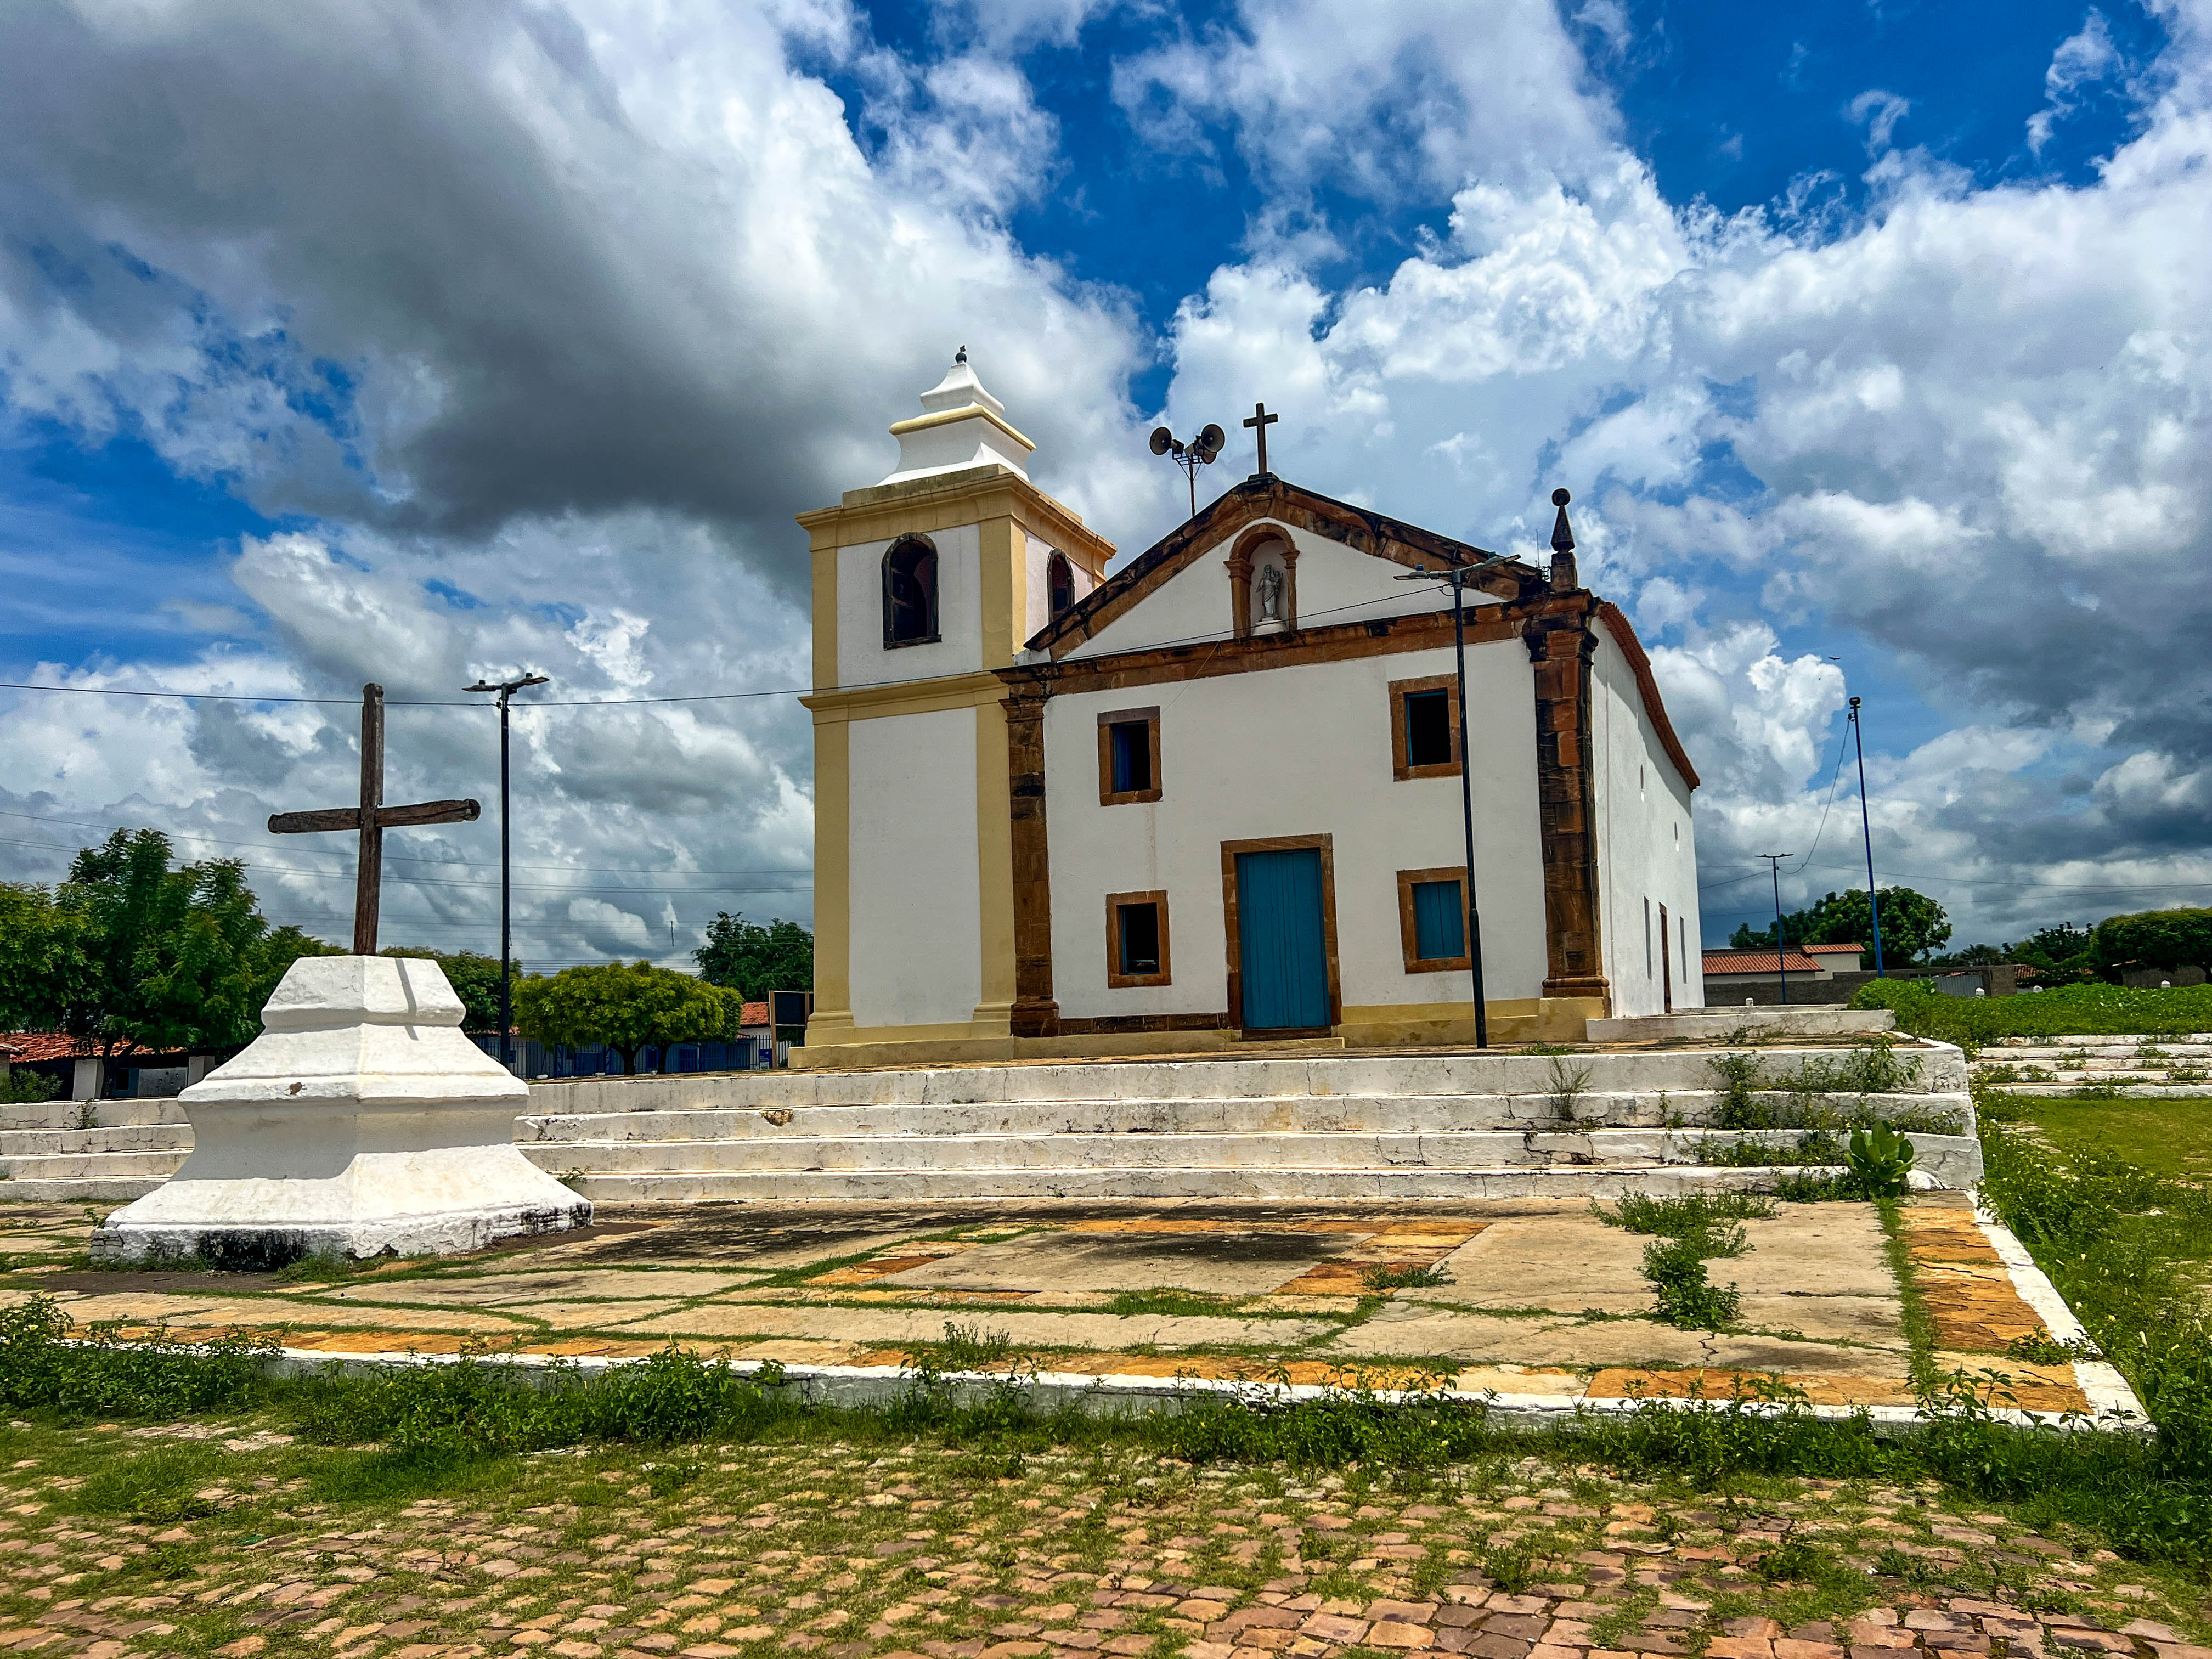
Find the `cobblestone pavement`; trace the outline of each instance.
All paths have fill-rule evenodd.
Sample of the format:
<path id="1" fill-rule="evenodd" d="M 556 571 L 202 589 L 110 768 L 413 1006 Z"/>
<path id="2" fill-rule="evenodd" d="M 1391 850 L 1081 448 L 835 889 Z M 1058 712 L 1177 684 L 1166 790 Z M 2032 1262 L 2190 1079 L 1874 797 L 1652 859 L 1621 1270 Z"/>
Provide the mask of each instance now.
<path id="1" fill-rule="evenodd" d="M 1717 1270 L 1742 1288 L 1741 1320 L 1725 1334 L 1661 1324 L 1640 1262 L 1649 1238 L 1603 1224 L 1582 1200 L 1402 1206 L 1244 1203 L 604 1206 L 601 1224 L 445 1262 L 392 1262 L 330 1284 L 255 1274 L 82 1271 L 88 1212 L 65 1205 L 0 1205 L 0 1306 L 50 1294 L 76 1320 L 198 1338 L 227 1331 L 277 1332 L 287 1347 L 331 1353 L 456 1352 L 467 1342 L 543 1355 L 638 1357 L 672 1340 L 694 1349 L 791 1364 L 894 1367 L 943 1337 L 949 1321 L 1004 1335 L 1016 1352 L 1056 1372 L 1386 1383 L 1415 1379 L 1504 1395 L 1577 1399 L 1725 1396 L 1741 1379 L 1774 1374 L 1819 1406 L 1910 1407 L 1917 1374 L 1981 1370 L 2020 1339 L 2056 1336 L 1960 1194 L 1925 1193 L 1901 1207 L 1897 1244 L 1911 1285 L 1901 1283 L 1879 1211 L 1869 1203 L 1789 1204 L 1745 1226 L 1750 1250 Z M 2016 1404 L 2032 1410 L 2098 1412 L 2117 1402 L 2073 1363 L 2003 1362 Z M 1914 1291 L 1928 1318 L 1917 1337 L 1905 1315 Z"/>
<path id="2" fill-rule="evenodd" d="M 1421 1492 L 1382 1492 L 1338 1475 L 1304 1481 L 1279 1468 L 1200 1471 L 1133 1453 L 1042 1455 L 1006 1475 L 958 1451 L 826 1444 L 710 1448 L 659 1464 L 635 1453 L 542 1455 L 502 1465 L 504 1483 L 382 1504 L 314 1502 L 337 1453 L 309 1453 L 264 1431 L 191 1442 L 196 1430 L 32 1431 L 16 1425 L 0 1448 L 18 1454 L 0 1477 L 0 1650 L 107 1658 L 306 1654 L 383 1659 L 543 1652 L 571 1659 L 754 1659 L 760 1656 L 1188 1656 L 1192 1659 L 1449 1651 L 1492 1659 L 1899 1659 L 1968 1655 L 2204 1659 L 2202 1589 L 2128 1564 L 2084 1539 L 2039 1534 L 2003 1515 L 1942 1507 L 1933 1492 L 1768 1479 L 1723 1496 L 1629 1483 L 1528 1462 L 1451 1470 Z M 215 1459 L 186 1521 L 100 1513 L 102 1475 L 149 1453 Z"/>

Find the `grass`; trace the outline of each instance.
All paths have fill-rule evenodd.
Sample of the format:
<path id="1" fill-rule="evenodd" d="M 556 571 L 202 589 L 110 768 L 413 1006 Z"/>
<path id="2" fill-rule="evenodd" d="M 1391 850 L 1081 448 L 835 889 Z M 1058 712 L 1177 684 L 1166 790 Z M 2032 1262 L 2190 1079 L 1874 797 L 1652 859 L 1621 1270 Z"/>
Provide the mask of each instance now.
<path id="1" fill-rule="evenodd" d="M 2007 998 L 1962 999 L 1948 997 L 1915 981 L 1881 981 L 1863 987 L 1852 1000 L 1851 1007 L 1890 1007 L 1896 1012 L 1900 1030 L 1974 1048 L 2005 1036 L 2055 1038 L 2065 1036 L 2135 1035 L 2180 1036 L 2212 1030 L 2212 984 L 2164 990 L 2132 988 L 2103 984 L 2073 986 Z"/>
<path id="2" fill-rule="evenodd" d="M 1897 1054 L 1893 1041 L 1884 1038 L 1831 1055 L 1813 1055 L 1790 1069 L 1777 1070 L 1756 1053 L 1730 1052 L 1714 1055 L 1707 1061 L 1722 1097 L 1711 1121 L 1712 1127 L 1733 1131 L 1798 1129 L 1828 1134 L 1887 1124 L 1896 1130 L 1939 1133 L 1959 1133 L 1964 1126 L 1958 1115 L 1922 1107 L 1878 1113 L 1865 1097 L 1907 1092 L 1917 1078 L 1918 1059 Z M 1856 1106 L 1836 1106 L 1838 1096 L 1858 1096 Z"/>
<path id="3" fill-rule="evenodd" d="M 2070 1157 L 2101 1153 L 2124 1159 L 2156 1176 L 2200 1181 L 2212 1178 L 2212 1098 L 2123 1099 L 2095 1103 L 2068 1097 L 2009 1097 L 2003 1109 L 2008 1117 L 2033 1122 L 2061 1152 Z"/>

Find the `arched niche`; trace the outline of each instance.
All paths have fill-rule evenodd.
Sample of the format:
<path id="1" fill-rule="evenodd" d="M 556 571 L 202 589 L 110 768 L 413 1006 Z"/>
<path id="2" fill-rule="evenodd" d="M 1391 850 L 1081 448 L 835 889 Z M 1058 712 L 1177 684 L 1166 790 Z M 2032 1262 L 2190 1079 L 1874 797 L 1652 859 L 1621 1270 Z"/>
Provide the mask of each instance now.
<path id="1" fill-rule="evenodd" d="M 1297 549 L 1286 532 L 1278 526 L 1264 525 L 1252 527 L 1238 538 L 1227 562 L 1234 634 L 1239 638 L 1294 631 L 1297 626 Z"/>

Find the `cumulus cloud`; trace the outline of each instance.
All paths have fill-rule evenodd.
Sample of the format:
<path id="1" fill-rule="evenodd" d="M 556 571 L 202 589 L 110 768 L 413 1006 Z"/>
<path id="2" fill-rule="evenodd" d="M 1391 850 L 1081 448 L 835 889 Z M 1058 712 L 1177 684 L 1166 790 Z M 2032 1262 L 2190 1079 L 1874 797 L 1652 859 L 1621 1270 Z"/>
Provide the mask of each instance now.
<path id="1" fill-rule="evenodd" d="M 1114 64 L 1111 95 L 1164 168 L 1241 163 L 1259 200 L 1156 342 L 1124 297 L 1024 248 L 1011 227 L 1069 175 L 1066 134 L 1024 75 L 1023 53 L 1076 41 L 1103 0 L 945 0 L 928 50 L 893 51 L 844 0 L 453 8 L 210 0 L 155 8 L 26 0 L 0 15 L 0 363 L 7 418 L 143 438 L 172 469 L 234 489 L 280 522 L 163 616 L 201 639 L 158 668 L 122 657 L 25 665 L 24 679 L 343 697 L 372 678 L 404 702 L 526 666 L 555 677 L 541 701 L 678 696 L 806 684 L 805 545 L 788 517 L 888 470 L 884 427 L 963 342 L 1039 448 L 1036 476 L 1126 547 L 1170 520 L 1174 483 L 1140 444 L 1156 413 L 1182 430 L 1265 394 L 1278 471 L 1488 547 L 1540 550 L 1555 483 L 1573 487 L 1584 575 L 1634 613 L 1701 771 L 1700 848 L 1719 880 L 1755 852 L 1805 846 L 1802 889 L 1830 884 L 1842 641 L 1907 682 L 1946 732 L 1868 761 L 1884 865 L 1942 874 L 1967 931 L 2034 922 L 2069 881 L 2123 908 L 2212 876 L 2205 856 L 2208 462 L 2203 318 L 2212 313 L 2212 55 L 2192 10 L 2170 6 L 2160 62 L 2124 64 L 2099 11 L 2052 58 L 2032 149 L 2100 85 L 2131 100 L 2137 124 L 2088 181 L 1985 185 L 1913 148 L 1906 100 L 1871 88 L 1841 113 L 1867 133 L 1863 206 L 1818 173 L 1741 214 L 1667 198 L 1590 67 L 1628 44 L 1619 7 L 1497 0 L 1470 28 L 1462 5 L 1295 0 L 1196 25 L 1160 7 L 1121 5 L 1152 37 Z M 517 710 L 528 952 L 666 952 L 672 903 L 681 949 L 715 908 L 805 913 L 811 744 L 803 710 L 769 699 Z M 343 851 L 261 836 L 266 811 L 349 797 L 346 708 L 90 699 L 20 699 L 0 711 L 7 810 L 57 820 L 156 822 L 254 856 L 289 918 L 332 927 L 343 905 Z M 489 824 L 415 833 L 391 934 L 483 942 Z M 394 708 L 393 793 L 483 793 L 492 726 L 481 709 Z M 1341 204 L 1427 224 L 1377 262 Z M 1130 379 L 1163 356 L 1173 371 L 1159 412 L 1131 405 Z M 52 856 L 15 848 L 11 868 L 51 874 Z"/>

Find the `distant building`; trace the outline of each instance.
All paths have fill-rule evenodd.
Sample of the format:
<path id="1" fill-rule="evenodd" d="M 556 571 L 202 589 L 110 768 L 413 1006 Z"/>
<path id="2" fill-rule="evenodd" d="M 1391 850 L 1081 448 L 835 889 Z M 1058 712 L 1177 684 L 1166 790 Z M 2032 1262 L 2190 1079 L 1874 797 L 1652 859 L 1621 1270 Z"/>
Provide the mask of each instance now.
<path id="1" fill-rule="evenodd" d="M 107 1055 L 85 1052 L 81 1040 L 62 1032 L 13 1032 L 0 1035 L 0 1077 L 11 1069 L 43 1073 L 56 1079 L 62 1087 L 58 1097 L 79 1100 L 171 1097 L 200 1079 L 215 1063 L 211 1056 L 183 1051 L 153 1051 L 131 1043 L 119 1044 Z"/>

